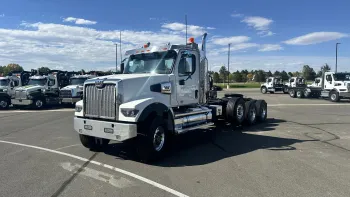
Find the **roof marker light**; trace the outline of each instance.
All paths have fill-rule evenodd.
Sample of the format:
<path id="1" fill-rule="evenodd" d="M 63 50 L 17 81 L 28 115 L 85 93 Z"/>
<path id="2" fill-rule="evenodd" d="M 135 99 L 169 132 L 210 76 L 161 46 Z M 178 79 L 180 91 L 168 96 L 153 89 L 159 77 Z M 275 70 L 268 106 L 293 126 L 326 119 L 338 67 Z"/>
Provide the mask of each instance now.
<path id="1" fill-rule="evenodd" d="M 189 43 L 194 43 L 194 38 L 192 37 L 189 38 Z"/>

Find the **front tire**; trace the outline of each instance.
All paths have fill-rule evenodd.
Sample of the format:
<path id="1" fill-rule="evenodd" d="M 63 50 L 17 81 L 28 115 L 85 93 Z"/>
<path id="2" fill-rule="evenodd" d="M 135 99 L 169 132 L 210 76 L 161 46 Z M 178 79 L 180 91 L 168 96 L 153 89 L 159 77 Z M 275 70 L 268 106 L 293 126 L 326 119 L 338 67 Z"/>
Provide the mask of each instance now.
<path id="1" fill-rule="evenodd" d="M 39 99 L 35 99 L 33 103 L 34 108 L 39 109 L 43 109 L 45 105 L 45 99 L 41 98 L 37 98 Z"/>
<path id="2" fill-rule="evenodd" d="M 339 102 L 340 99 L 339 94 L 337 91 L 331 91 L 329 95 L 330 100 L 333 102 Z"/>
<path id="3" fill-rule="evenodd" d="M 10 104 L 9 100 L 4 98 L 0 98 L 0 109 L 4 109 L 2 110 L 7 109 L 8 109 Z"/>
<path id="4" fill-rule="evenodd" d="M 266 94 L 267 92 L 267 88 L 265 87 L 261 87 L 261 92 L 262 94 Z"/>
<path id="5" fill-rule="evenodd" d="M 107 139 L 98 138 L 90 136 L 79 134 L 79 137 L 81 142 L 83 146 L 90 149 L 91 150 L 101 150 L 107 146 L 109 142 L 109 140 Z"/>
<path id="6" fill-rule="evenodd" d="M 138 132 L 142 134 L 137 137 L 138 138 L 137 143 L 137 154 L 141 161 L 146 162 L 146 163 L 154 160 L 159 159 L 164 156 L 170 140 L 170 136 L 168 130 L 166 126 L 167 125 L 165 121 L 162 117 L 157 116 L 150 121 L 145 121 L 145 123 L 140 126 L 140 131 L 141 129 L 143 130 Z"/>

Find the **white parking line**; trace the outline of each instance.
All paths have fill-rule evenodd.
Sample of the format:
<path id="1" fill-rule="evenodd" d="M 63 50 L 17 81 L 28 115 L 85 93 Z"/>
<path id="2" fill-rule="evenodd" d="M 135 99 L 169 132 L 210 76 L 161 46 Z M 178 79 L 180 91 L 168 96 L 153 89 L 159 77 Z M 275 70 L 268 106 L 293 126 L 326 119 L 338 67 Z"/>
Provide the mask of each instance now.
<path id="1" fill-rule="evenodd" d="M 146 178 L 138 175 L 119 168 L 92 160 L 91 159 L 90 163 L 115 171 L 134 178 L 146 183 L 163 190 L 172 194 L 179 197 L 188 197 L 188 196 L 175 190 L 160 184 L 156 182 Z M 0 140 L 0 143 L 10 144 L 25 147 L 41 150 L 69 157 L 85 162 L 89 161 L 89 159 L 78 156 L 71 154 L 46 148 L 30 145 L 7 141 Z"/>
<path id="2" fill-rule="evenodd" d="M 75 110 L 73 109 L 55 109 L 53 110 L 12 110 L 4 111 L 0 111 L 0 114 L 13 113 L 31 113 L 46 112 L 72 112 Z"/>
<path id="3" fill-rule="evenodd" d="M 312 103 L 308 104 L 269 104 L 266 106 L 271 107 L 286 106 L 350 106 L 350 103 L 335 103 L 323 104 L 319 104 Z"/>

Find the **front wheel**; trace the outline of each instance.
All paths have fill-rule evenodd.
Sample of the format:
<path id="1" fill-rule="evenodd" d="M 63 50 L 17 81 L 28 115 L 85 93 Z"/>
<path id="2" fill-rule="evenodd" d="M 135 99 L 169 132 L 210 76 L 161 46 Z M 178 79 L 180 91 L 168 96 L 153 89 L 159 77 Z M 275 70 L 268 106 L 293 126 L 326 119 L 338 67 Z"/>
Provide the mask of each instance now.
<path id="1" fill-rule="evenodd" d="M 8 109 L 10 104 L 9 100 L 4 98 L 0 98 L 0 109 Z"/>
<path id="2" fill-rule="evenodd" d="M 332 91 L 329 96 L 331 101 L 334 102 L 339 102 L 340 99 L 339 94 L 337 91 Z"/>
<path id="3" fill-rule="evenodd" d="M 92 150 L 100 150 L 104 148 L 104 147 L 108 145 L 109 141 L 108 139 L 97 138 L 95 137 L 79 134 L 79 137 L 81 142 L 83 146 Z"/>
<path id="4" fill-rule="evenodd" d="M 33 102 L 33 104 L 36 109 L 40 109 L 44 108 L 45 104 L 45 100 L 41 98 L 37 99 L 36 98 Z"/>
<path id="5" fill-rule="evenodd" d="M 151 120 L 151 124 L 148 126 L 146 126 L 150 123 L 147 121 L 142 126 L 141 125 L 139 129 L 143 131 L 138 131 L 142 134 L 138 136 L 137 149 L 137 153 L 141 161 L 145 162 L 149 162 L 153 160 L 161 158 L 164 154 L 165 153 L 168 146 L 170 140 L 170 136 L 168 131 L 167 128 L 165 120 L 161 117 L 158 116 Z"/>
<path id="6" fill-rule="evenodd" d="M 267 88 L 266 87 L 262 87 L 261 89 L 261 93 L 264 94 L 268 93 L 267 92 Z"/>

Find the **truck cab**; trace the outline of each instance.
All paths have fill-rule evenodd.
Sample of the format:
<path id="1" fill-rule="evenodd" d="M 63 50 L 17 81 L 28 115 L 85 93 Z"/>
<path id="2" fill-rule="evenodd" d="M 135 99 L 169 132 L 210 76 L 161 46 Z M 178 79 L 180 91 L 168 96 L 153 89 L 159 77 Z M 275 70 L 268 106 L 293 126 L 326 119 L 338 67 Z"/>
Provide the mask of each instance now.
<path id="1" fill-rule="evenodd" d="M 140 159 L 145 161 L 156 158 L 164 154 L 172 136 L 182 134 L 194 130 L 211 128 L 221 119 L 233 125 L 242 125 L 246 120 L 247 126 L 259 121 L 265 121 L 267 114 L 267 105 L 265 101 L 245 98 L 238 94 L 231 94 L 219 99 L 212 92 L 208 72 L 208 61 L 206 57 L 206 33 L 202 39 L 202 48 L 198 46 L 191 37 L 187 45 L 168 44 L 161 46 L 153 46 L 148 43 L 140 48 L 130 50 L 125 53 L 126 60 L 121 65 L 121 74 L 97 77 L 84 81 L 83 100 L 76 102 L 74 122 L 74 128 L 78 134 L 82 145 L 90 149 L 98 149 L 104 147 L 111 139 L 122 142 L 134 139 L 134 144 Z"/>
<path id="2" fill-rule="evenodd" d="M 273 93 L 278 92 L 282 92 L 282 90 L 285 94 L 285 86 L 281 77 L 269 77 L 265 80 L 267 81 L 263 84 L 261 84 L 261 88 L 260 88 L 262 93 L 265 94 L 268 92 Z"/>
<path id="3" fill-rule="evenodd" d="M 63 71 L 53 70 L 48 73 L 43 74 L 38 72 L 36 76 L 31 76 L 27 85 L 16 89 L 14 97 L 11 101 L 14 107 L 32 106 L 38 109 L 40 109 L 46 106 L 51 105 L 60 104 L 59 94 L 59 90 L 62 86 L 67 84 L 65 78 L 65 74 Z"/>
<path id="4" fill-rule="evenodd" d="M 321 96 L 324 97 L 329 97 L 331 101 L 336 102 L 343 98 L 350 98 L 350 73 L 342 73 L 328 72 L 324 72 L 323 75 L 323 80 L 321 84 L 322 86 L 322 91 Z"/>
<path id="5" fill-rule="evenodd" d="M 74 104 L 79 101 L 82 100 L 83 96 L 83 86 L 85 81 L 92 78 L 96 77 L 96 75 L 88 74 L 84 74 L 82 75 L 75 75 L 70 77 L 69 81 L 69 85 L 64 87 L 61 89 L 60 90 L 60 98 L 62 103 L 65 104 Z"/>
<path id="6" fill-rule="evenodd" d="M 288 87 L 299 87 L 306 86 L 305 78 L 301 77 L 291 77 L 287 83 L 285 85 Z"/>
<path id="7" fill-rule="evenodd" d="M 322 77 L 319 77 L 315 78 L 315 79 L 312 84 L 306 86 L 309 87 L 319 87 L 320 89 L 322 82 Z"/>
<path id="8" fill-rule="evenodd" d="M 11 104 L 11 99 L 14 95 L 15 93 L 15 89 L 24 85 L 28 82 L 28 80 L 30 72 L 24 71 L 20 72 L 15 72 L 9 73 L 9 75 L 5 77 L 0 77 L 0 109 L 8 109 Z"/>

